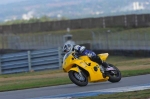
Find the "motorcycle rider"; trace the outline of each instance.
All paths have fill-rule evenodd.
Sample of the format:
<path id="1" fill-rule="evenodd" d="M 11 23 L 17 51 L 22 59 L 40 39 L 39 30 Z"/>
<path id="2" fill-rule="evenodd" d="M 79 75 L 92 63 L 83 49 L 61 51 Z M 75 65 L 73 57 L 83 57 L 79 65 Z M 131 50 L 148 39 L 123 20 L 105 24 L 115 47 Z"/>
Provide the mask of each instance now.
<path id="1" fill-rule="evenodd" d="M 78 56 L 86 55 L 93 61 L 97 63 L 102 65 L 103 67 L 104 65 L 105 71 L 109 71 L 110 70 L 108 64 L 107 63 L 102 61 L 98 55 L 96 55 L 96 53 L 90 50 L 88 50 L 84 47 L 86 46 L 75 45 L 65 44 L 63 48 L 63 51 L 66 53 L 73 51 L 75 51 L 75 54 Z"/>

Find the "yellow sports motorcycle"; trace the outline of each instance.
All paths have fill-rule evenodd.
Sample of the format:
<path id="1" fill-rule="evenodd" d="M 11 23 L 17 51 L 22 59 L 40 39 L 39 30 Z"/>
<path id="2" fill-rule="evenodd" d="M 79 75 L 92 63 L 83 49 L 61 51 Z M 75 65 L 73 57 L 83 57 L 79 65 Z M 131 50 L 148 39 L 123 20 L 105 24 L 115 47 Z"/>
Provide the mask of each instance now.
<path id="1" fill-rule="evenodd" d="M 72 52 L 65 54 L 63 60 L 63 65 L 62 67 L 64 72 L 67 72 L 70 79 L 73 83 L 79 86 L 85 86 L 89 83 L 87 82 L 100 82 L 109 81 L 113 83 L 115 82 L 119 82 L 121 79 L 121 73 L 117 67 L 111 64 L 108 64 L 110 69 L 106 71 L 106 67 L 105 69 L 102 65 L 99 65 L 98 63 L 91 61 L 89 57 L 87 56 L 79 56 L 74 53 L 76 52 Z M 101 59 L 102 61 L 106 61 L 107 58 L 109 54 L 107 53 L 101 53 L 103 54 L 98 54 L 98 55 Z"/>

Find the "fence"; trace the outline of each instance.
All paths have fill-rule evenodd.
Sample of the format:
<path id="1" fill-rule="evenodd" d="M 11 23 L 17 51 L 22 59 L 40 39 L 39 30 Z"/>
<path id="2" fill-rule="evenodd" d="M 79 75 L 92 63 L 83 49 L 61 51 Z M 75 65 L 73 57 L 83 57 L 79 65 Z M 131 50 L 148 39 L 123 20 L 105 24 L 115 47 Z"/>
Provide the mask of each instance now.
<path id="1" fill-rule="evenodd" d="M 42 50 L 30 51 L 17 53 L 9 54 L 5 54 L 0 56 L 0 74 L 6 74 L 15 73 L 24 72 L 35 71 L 51 69 L 57 69 L 61 68 L 61 62 L 62 58 L 61 57 L 60 48 L 52 48 L 50 49 Z"/>
<path id="2" fill-rule="evenodd" d="M 73 39 L 75 37 L 76 39 L 75 40 L 76 44 L 90 44 L 91 47 L 90 48 L 92 47 L 92 49 L 97 50 L 103 49 L 106 50 L 150 50 L 150 34 L 148 31 L 150 30 L 143 30 L 134 32 L 130 31 L 118 32 L 113 32 L 110 30 L 111 31 L 101 32 L 96 32 L 94 31 L 90 33 L 85 33 L 85 37 L 80 34 L 76 34 L 79 35 L 76 37 L 76 35 L 73 35 Z M 39 49 L 48 49 L 56 47 L 62 47 L 64 43 L 63 36 L 64 35 L 53 35 L 42 34 L 38 35 L 32 35 L 34 36 L 28 35 L 24 36 L 23 34 L 22 36 L 16 35 L 5 35 L 0 38 L 2 40 L 0 43 L 0 48 L 5 50 L 6 49 L 22 50 Z M 76 38 L 80 36 L 81 38 L 82 39 Z M 84 39 L 87 38 L 89 39 Z"/>
<path id="3" fill-rule="evenodd" d="M 0 33 L 0 49 L 5 49 L 3 50 L 7 49 L 18 50 L 22 50 L 37 49 L 35 50 L 40 49 L 47 49 L 57 47 L 62 47 L 65 41 L 64 42 L 63 34 L 58 35 L 50 34 L 51 33 L 44 34 L 40 33 L 42 34 L 33 34 L 27 33 L 29 34 L 20 34 L 22 35 L 9 34 L 1 35 Z M 84 34 L 88 36 L 89 40 L 83 38 L 85 37 L 83 36 L 79 38 L 78 37 L 82 34 L 77 34 L 77 36 L 75 35 L 72 37 L 75 38 L 75 42 L 78 44 L 88 43 L 91 42 L 92 39 L 91 34 Z"/>
<path id="4" fill-rule="evenodd" d="M 140 27 L 149 27 L 150 25 L 150 14 L 131 14 L 133 15 L 129 15 L 111 16 L 107 17 L 91 18 L 80 19 L 68 20 L 59 21 L 47 22 L 41 22 L 26 24 L 18 24 L 10 25 L 0 26 L 0 33 L 25 33 L 49 31 L 64 30 L 69 27 L 69 28 L 74 29 L 94 28 L 99 27 L 99 28 L 116 27 L 123 27 L 127 28 Z"/>
<path id="5" fill-rule="evenodd" d="M 150 33 L 148 32 L 144 32 L 143 30 L 143 33 L 139 33 L 138 31 L 136 32 L 126 32 L 120 33 L 122 32 L 115 33 L 111 32 L 101 33 L 94 33 L 93 31 L 93 37 L 92 48 L 95 50 L 150 50 Z"/>

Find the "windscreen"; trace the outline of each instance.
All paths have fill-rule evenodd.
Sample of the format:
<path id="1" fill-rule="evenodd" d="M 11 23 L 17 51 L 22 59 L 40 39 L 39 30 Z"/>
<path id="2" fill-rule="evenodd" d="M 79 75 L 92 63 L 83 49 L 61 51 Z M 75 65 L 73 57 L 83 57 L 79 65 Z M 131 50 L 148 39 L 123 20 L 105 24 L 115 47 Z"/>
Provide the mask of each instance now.
<path id="1" fill-rule="evenodd" d="M 63 58 L 63 63 L 67 57 L 68 57 L 71 52 L 69 52 L 65 54 Z"/>

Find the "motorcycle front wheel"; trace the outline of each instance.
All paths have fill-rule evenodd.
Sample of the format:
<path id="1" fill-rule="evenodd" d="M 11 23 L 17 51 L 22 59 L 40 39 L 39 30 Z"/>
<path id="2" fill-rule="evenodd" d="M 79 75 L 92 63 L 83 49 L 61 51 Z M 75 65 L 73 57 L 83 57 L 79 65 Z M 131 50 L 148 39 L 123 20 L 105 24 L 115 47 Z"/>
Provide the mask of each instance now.
<path id="1" fill-rule="evenodd" d="M 74 71 L 70 70 L 72 71 L 69 71 L 68 75 L 71 81 L 75 84 L 79 86 L 86 86 L 88 83 L 88 79 L 86 75 L 85 75 L 82 71 L 80 75 L 78 72 Z"/>
<path id="2" fill-rule="evenodd" d="M 109 77 L 108 81 L 113 82 L 111 83 L 119 82 L 121 79 L 122 78 L 120 70 L 115 66 L 111 64 L 108 65 L 112 67 L 116 70 L 108 71 L 107 74 Z"/>

